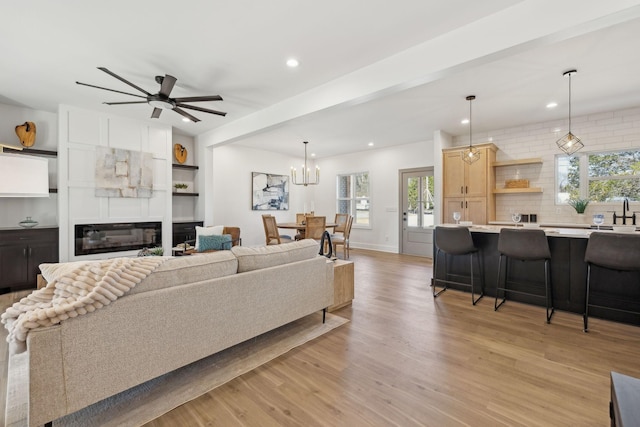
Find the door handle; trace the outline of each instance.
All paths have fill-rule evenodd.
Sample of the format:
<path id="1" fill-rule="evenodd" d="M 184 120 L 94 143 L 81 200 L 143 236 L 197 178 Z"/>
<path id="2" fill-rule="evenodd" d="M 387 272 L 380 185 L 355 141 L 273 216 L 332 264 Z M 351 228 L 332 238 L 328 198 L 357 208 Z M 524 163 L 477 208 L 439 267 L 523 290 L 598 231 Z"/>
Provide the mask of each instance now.
<path id="1" fill-rule="evenodd" d="M 464 194 L 464 189 L 462 185 L 461 187 L 461 192 L 460 190 L 461 194 Z"/>
<path id="2" fill-rule="evenodd" d="M 23 257 L 26 257 L 27 255 L 26 247 L 24 248 L 23 249 Z"/>

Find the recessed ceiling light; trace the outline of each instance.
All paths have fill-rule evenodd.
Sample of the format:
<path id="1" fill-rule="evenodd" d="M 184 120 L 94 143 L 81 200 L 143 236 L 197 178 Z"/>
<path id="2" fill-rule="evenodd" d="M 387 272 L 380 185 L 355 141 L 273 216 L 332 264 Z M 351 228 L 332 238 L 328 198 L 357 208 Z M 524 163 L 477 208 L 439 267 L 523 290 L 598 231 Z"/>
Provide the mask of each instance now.
<path id="1" fill-rule="evenodd" d="M 555 102 L 549 102 L 546 106 L 546 108 L 551 109 L 556 107 L 559 105 Z"/>
<path id="2" fill-rule="evenodd" d="M 298 67 L 299 63 L 299 61 L 298 60 L 294 58 L 289 58 L 286 63 L 288 67 L 293 68 Z"/>
<path id="3" fill-rule="evenodd" d="M 317 155 L 315 153 L 311 153 L 311 157 L 315 157 Z"/>
<path id="4" fill-rule="evenodd" d="M 461 120 L 461 124 L 467 124 L 469 123 L 469 119 L 466 118 Z"/>
<path id="5" fill-rule="evenodd" d="M 183 120 L 181 121 L 186 122 L 191 122 L 191 120 L 185 117 L 181 119 Z"/>
<path id="6" fill-rule="evenodd" d="M 552 131 L 552 132 L 557 133 L 561 131 L 561 128 L 554 128 Z"/>

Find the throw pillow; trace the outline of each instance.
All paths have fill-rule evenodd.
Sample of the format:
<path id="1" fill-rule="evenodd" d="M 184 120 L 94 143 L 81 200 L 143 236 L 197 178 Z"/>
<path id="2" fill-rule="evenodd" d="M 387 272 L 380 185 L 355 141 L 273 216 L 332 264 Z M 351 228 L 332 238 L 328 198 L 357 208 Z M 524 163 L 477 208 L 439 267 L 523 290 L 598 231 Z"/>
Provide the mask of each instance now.
<path id="1" fill-rule="evenodd" d="M 220 226 L 203 227 L 197 226 L 195 227 L 196 235 L 196 251 L 199 251 L 199 236 L 218 235 L 222 235 L 223 230 L 225 226 L 219 225 Z"/>
<path id="2" fill-rule="evenodd" d="M 232 246 L 232 239 L 230 234 L 226 234 L 224 235 L 220 235 L 200 236 L 199 239 L 198 251 L 203 252 L 209 250 L 230 250 Z"/>

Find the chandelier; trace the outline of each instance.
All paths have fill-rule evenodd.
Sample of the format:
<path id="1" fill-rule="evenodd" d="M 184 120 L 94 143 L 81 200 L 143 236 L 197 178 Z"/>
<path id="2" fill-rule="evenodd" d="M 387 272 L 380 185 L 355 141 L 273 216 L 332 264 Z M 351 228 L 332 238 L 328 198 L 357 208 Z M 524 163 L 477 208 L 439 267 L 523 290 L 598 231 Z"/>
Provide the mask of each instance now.
<path id="1" fill-rule="evenodd" d="M 304 163 L 302 171 L 302 179 L 299 183 L 297 180 L 296 169 L 293 167 L 291 167 L 291 175 L 292 183 L 296 185 L 302 185 L 306 186 L 311 185 L 315 185 L 319 184 L 319 176 L 320 174 L 318 165 L 315 169 L 315 182 L 310 182 L 310 169 L 307 165 L 307 147 L 308 141 L 304 141 L 304 147 L 305 151 L 304 158 Z"/>
<path id="2" fill-rule="evenodd" d="M 567 134 L 561 138 L 556 141 L 557 146 L 569 156 L 584 147 L 584 145 L 580 139 L 576 135 L 572 134 L 571 129 L 571 75 L 577 73 L 577 70 L 573 69 L 563 73 L 563 76 L 569 76 L 569 130 Z"/>
<path id="3" fill-rule="evenodd" d="M 465 98 L 469 101 L 469 147 L 463 151 L 461 155 L 464 162 L 471 164 L 475 162 L 480 159 L 480 152 L 477 148 L 472 146 L 472 101 L 476 98 L 473 94 Z"/>

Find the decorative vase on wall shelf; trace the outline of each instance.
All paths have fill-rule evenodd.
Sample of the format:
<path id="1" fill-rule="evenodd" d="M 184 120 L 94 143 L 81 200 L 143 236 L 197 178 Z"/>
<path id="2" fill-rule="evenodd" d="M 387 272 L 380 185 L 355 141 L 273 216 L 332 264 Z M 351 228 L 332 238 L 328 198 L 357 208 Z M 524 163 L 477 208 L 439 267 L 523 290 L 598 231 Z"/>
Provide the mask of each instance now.
<path id="1" fill-rule="evenodd" d="M 20 226 L 26 228 L 32 228 L 38 225 L 38 222 L 34 220 L 29 216 L 27 216 L 26 219 L 20 222 L 19 223 Z"/>

